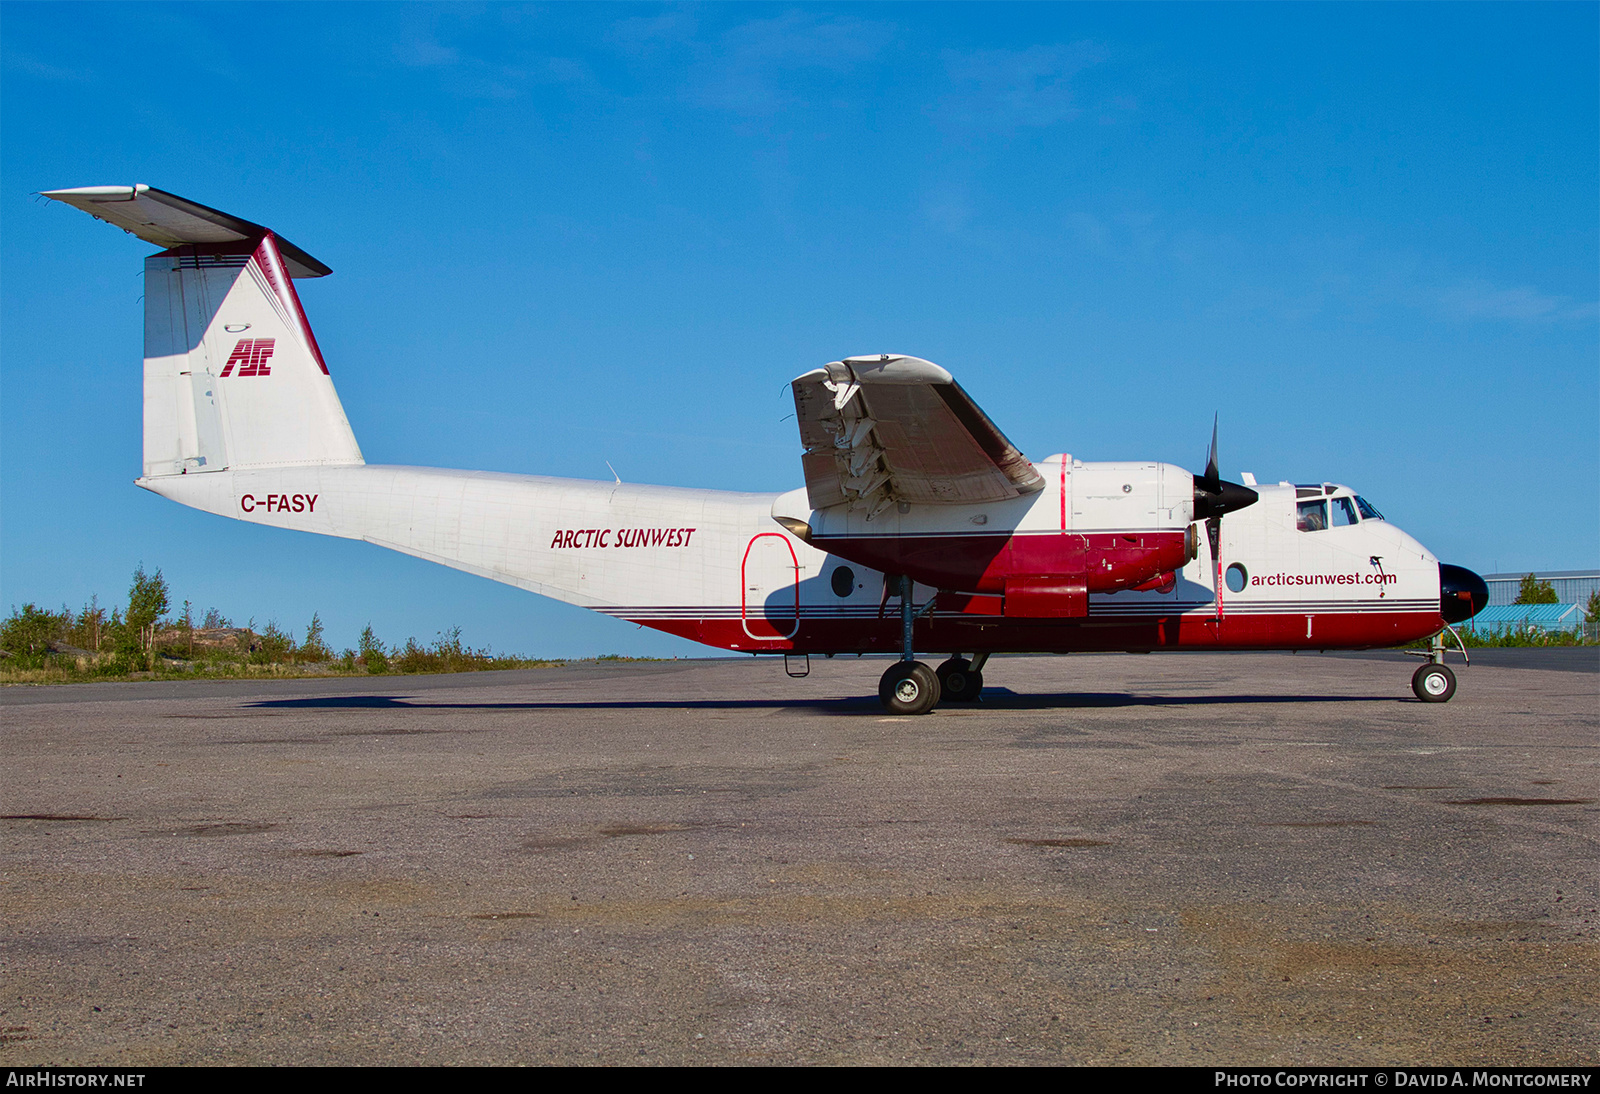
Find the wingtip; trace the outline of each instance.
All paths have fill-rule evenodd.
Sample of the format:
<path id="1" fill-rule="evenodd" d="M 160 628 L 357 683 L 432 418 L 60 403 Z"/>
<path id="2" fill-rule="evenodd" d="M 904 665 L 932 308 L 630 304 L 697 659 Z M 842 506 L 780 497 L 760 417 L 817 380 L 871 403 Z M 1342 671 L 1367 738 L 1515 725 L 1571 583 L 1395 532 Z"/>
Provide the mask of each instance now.
<path id="1" fill-rule="evenodd" d="M 93 186 L 40 191 L 42 196 L 58 200 L 66 200 L 70 198 L 99 202 L 132 200 L 151 189 L 148 184 L 136 183 L 132 185 L 100 186 Z"/>

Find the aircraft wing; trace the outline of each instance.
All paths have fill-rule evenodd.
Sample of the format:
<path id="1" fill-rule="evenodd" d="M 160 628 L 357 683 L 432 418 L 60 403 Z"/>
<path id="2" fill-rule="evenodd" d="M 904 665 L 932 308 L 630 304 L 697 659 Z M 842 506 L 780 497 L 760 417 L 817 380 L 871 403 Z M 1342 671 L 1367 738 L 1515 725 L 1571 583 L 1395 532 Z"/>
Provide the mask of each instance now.
<path id="1" fill-rule="evenodd" d="M 269 230 L 260 225 L 141 183 L 133 186 L 98 186 L 42 192 L 44 196 L 69 204 L 164 249 L 187 244 L 223 244 L 258 240 Z M 276 244 L 291 278 L 324 276 L 332 269 L 275 233 Z"/>
<path id="2" fill-rule="evenodd" d="M 804 454 L 803 460 L 809 503 L 814 510 L 845 504 L 875 514 L 895 503 L 960 504 L 998 501 L 1042 490 L 1045 480 L 943 368 L 915 357 L 887 354 L 843 359 L 798 377 L 792 385 Z"/>

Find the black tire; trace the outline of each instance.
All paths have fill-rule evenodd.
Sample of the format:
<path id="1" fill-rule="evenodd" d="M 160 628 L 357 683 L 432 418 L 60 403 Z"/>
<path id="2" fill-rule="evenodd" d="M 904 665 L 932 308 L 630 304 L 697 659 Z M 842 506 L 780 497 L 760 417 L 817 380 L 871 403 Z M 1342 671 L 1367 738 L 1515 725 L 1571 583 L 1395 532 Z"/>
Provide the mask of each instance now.
<path id="1" fill-rule="evenodd" d="M 938 704 L 940 696 L 940 681 L 934 670 L 922 663 L 900 661 L 891 666 L 881 677 L 879 693 L 882 704 L 891 713 L 905 715 L 919 715 L 928 713 Z"/>
<path id="2" fill-rule="evenodd" d="M 1429 663 L 1420 667 L 1412 677 L 1412 687 L 1415 695 L 1420 701 L 1428 703 L 1441 703 L 1449 701 L 1454 695 L 1456 688 L 1456 680 L 1452 671 L 1447 666 Z"/>
<path id="3" fill-rule="evenodd" d="M 981 672 L 972 671 L 969 660 L 955 656 L 940 665 L 936 671 L 940 684 L 942 702 L 976 702 L 980 696 L 983 684 Z"/>

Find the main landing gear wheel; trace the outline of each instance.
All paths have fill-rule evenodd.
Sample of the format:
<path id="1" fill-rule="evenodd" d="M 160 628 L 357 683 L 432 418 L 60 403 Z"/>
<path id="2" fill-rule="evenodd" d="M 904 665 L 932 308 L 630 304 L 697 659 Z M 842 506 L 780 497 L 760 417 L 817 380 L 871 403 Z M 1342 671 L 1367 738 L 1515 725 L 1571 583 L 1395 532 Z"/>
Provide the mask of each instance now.
<path id="1" fill-rule="evenodd" d="M 974 702 L 978 700 L 983 686 L 982 673 L 971 668 L 971 662 L 964 658 L 954 657 L 942 663 L 936 670 L 941 689 L 942 700 L 948 702 Z"/>
<path id="2" fill-rule="evenodd" d="M 929 713 L 939 701 L 941 692 L 939 679 L 934 670 L 921 662 L 901 661 L 891 666 L 881 677 L 879 692 L 881 702 L 892 714 L 919 715 Z"/>
<path id="3" fill-rule="evenodd" d="M 1422 666 L 1413 674 L 1412 683 L 1413 691 L 1419 700 L 1429 703 L 1442 703 L 1450 700 L 1456 689 L 1456 680 L 1452 671 L 1443 665 L 1429 663 Z"/>

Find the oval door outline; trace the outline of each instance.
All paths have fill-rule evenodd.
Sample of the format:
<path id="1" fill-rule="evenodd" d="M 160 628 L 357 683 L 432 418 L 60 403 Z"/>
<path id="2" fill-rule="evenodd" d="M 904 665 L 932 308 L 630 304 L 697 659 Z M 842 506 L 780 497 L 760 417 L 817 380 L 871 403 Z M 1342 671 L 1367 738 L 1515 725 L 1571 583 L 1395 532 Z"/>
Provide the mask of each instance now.
<path id="1" fill-rule="evenodd" d="M 798 632 L 800 619 L 798 559 L 787 536 L 780 533 L 768 532 L 758 534 L 750 540 L 741 563 L 740 585 L 741 593 L 741 624 L 746 636 L 759 641 L 777 641 L 792 638 Z M 761 635 L 751 631 L 748 600 L 749 588 L 747 573 L 750 555 L 758 541 L 770 537 L 780 540 L 788 552 L 790 559 L 791 586 L 794 596 L 794 615 L 792 627 L 786 634 Z M 776 629 L 772 620 L 762 613 L 761 620 Z"/>

